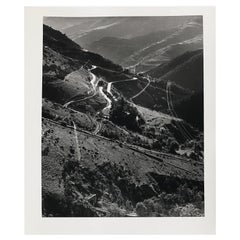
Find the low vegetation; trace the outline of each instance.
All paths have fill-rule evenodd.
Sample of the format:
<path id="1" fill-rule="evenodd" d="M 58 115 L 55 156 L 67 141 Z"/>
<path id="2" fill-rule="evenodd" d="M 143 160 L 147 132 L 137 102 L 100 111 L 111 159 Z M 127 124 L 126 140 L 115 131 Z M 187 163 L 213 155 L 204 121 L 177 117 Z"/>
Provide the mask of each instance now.
<path id="1" fill-rule="evenodd" d="M 194 102 L 194 96 L 192 91 L 177 84 L 172 85 L 173 102 L 177 112 L 181 111 L 183 120 L 169 115 L 166 97 L 166 81 L 155 78 L 150 78 L 144 74 L 135 74 L 108 60 L 97 54 L 86 51 L 62 33 L 44 25 L 43 44 L 43 89 L 42 112 L 42 216 L 47 217 L 115 217 L 138 216 L 142 217 L 189 216 L 204 216 L 203 152 L 204 148 L 201 123 L 197 122 L 181 109 L 189 105 L 189 100 L 195 106 L 200 103 L 198 99 Z M 188 70 L 186 65 L 180 66 L 176 59 L 174 63 L 160 67 L 161 72 L 177 77 L 177 73 L 185 74 Z M 201 50 L 197 53 L 189 53 L 182 58 L 192 65 L 201 63 Z M 112 99 L 112 105 L 109 116 L 101 111 L 106 107 L 107 101 L 97 89 L 100 85 L 103 89 L 108 98 Z M 130 79 L 130 82 L 117 82 L 112 85 L 112 92 L 115 98 L 106 90 L 107 82 Z M 131 98 L 148 84 L 148 78 L 152 82 L 146 90 L 136 98 Z M 91 80 L 100 80 L 96 89 Z"/>

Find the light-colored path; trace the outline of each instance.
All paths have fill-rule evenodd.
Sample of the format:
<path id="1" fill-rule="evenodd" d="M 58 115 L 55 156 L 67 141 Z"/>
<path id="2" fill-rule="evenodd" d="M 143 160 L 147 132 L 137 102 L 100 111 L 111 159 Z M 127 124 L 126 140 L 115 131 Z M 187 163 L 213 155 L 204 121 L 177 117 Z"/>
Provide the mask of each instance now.
<path id="1" fill-rule="evenodd" d="M 168 108 L 172 116 L 178 118 L 178 117 L 173 107 L 172 99 L 171 96 L 170 91 L 171 83 L 169 80 L 166 85 L 166 90 L 167 100 Z M 192 140 L 192 136 L 191 135 L 184 126 L 181 122 L 176 121 L 176 123 L 178 127 L 178 128 L 182 134 L 185 139 L 188 140 Z"/>
<path id="2" fill-rule="evenodd" d="M 133 99 L 137 97 L 145 91 L 150 84 L 151 82 L 149 77 L 145 78 L 149 81 L 148 82 L 146 86 L 139 92 L 137 94 L 130 98 L 131 103 Z"/>
<path id="3" fill-rule="evenodd" d="M 86 97 L 82 99 L 77 100 L 73 100 L 69 101 L 63 105 L 64 107 L 69 108 L 75 112 L 79 112 L 71 108 L 70 107 L 71 104 L 74 103 L 80 102 L 94 97 L 97 93 L 97 88 L 99 81 L 99 80 L 96 75 L 91 72 L 90 71 L 91 80 L 90 82 L 92 86 L 92 91 L 90 91 L 91 95 Z M 94 134 L 96 135 L 101 129 L 102 124 L 96 121 L 96 127 L 92 134 Z M 75 131 L 76 145 L 79 146 L 78 142 L 77 133 L 77 129 L 75 123 L 73 122 L 74 129 Z M 78 158 L 81 159 L 81 156 L 80 151 L 78 146 L 77 149 Z M 97 68 L 97 66 L 93 65 L 92 64 L 92 68 L 88 70 L 91 71 Z M 103 93 L 102 88 L 101 91 L 100 91 L 106 100 L 106 98 L 107 96 Z M 102 111 L 107 108 L 108 110 L 109 104 L 109 100 L 107 104 L 107 105 Z M 111 100 L 108 98 L 107 98 L 107 99 Z"/>
<path id="4" fill-rule="evenodd" d="M 75 140 L 76 146 L 76 150 L 78 158 L 78 161 L 81 161 L 81 153 L 79 147 L 78 134 L 75 122 L 73 121 L 72 121 L 74 129 Z"/>
<path id="5" fill-rule="evenodd" d="M 102 110 L 102 112 L 104 115 L 108 115 L 111 107 L 112 106 L 112 102 L 110 98 L 106 97 L 108 96 L 103 92 L 103 87 L 99 87 L 99 91 L 101 95 L 102 93 L 102 96 L 106 99 L 107 103 L 106 107 Z"/>

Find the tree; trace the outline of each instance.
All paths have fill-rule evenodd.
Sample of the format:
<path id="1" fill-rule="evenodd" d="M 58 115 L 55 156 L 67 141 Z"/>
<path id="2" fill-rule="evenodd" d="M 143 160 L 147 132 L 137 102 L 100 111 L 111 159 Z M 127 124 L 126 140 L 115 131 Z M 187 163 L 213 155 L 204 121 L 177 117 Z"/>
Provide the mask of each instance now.
<path id="1" fill-rule="evenodd" d="M 161 151 L 162 149 L 162 145 L 161 141 L 157 140 L 158 141 L 154 141 L 152 145 L 153 148 L 158 150 Z"/>
<path id="2" fill-rule="evenodd" d="M 113 103 L 112 107 L 110 111 L 109 117 L 110 121 L 121 126 L 125 126 L 129 129 L 131 130 L 140 132 L 141 130 L 140 126 L 144 124 L 145 122 L 144 120 L 138 112 L 136 108 L 132 106 L 123 98 L 122 98 L 118 101 Z"/>
<path id="3" fill-rule="evenodd" d="M 138 202 L 136 206 L 136 212 L 138 216 L 143 217 L 147 216 L 148 212 L 148 210 L 146 206 L 141 202 Z"/>
<path id="4" fill-rule="evenodd" d="M 179 148 L 179 145 L 176 141 L 172 141 L 170 144 L 170 147 L 169 150 L 171 154 L 172 152 L 174 155 Z"/>

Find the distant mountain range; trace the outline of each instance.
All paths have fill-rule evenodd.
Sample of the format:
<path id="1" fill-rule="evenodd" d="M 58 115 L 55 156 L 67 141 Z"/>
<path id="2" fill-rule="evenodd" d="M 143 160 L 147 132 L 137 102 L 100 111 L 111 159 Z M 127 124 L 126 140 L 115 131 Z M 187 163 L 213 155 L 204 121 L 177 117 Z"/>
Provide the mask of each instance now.
<path id="1" fill-rule="evenodd" d="M 204 216 L 204 151 L 203 124 L 203 57 L 201 29 L 201 22 L 191 17 L 130 18 L 47 18 L 43 20 L 53 27 L 43 25 L 42 93 L 42 136 L 41 140 L 42 212 L 42 217 L 133 217 Z M 133 64 L 137 66 L 137 73 L 126 67 Z"/>
<path id="2" fill-rule="evenodd" d="M 89 49 L 94 52 L 96 52 L 108 58 L 113 60 L 115 62 L 121 64 L 127 58 L 136 52 L 152 44 L 165 38 L 171 33 L 175 30 L 168 31 L 166 30 L 167 31 L 162 31 L 150 33 L 145 35 L 136 37 L 129 39 L 120 38 L 112 37 L 104 37 L 97 41 L 92 42 L 91 44 L 87 45 L 87 49 Z"/>
<path id="3" fill-rule="evenodd" d="M 164 16 L 160 17 L 89 17 L 79 18 L 57 17 L 44 17 L 44 24 L 48 25 L 66 34 L 70 38 L 77 42 L 83 47 L 91 43 L 99 40 L 104 37 L 112 37 L 128 39 L 134 38 L 138 36 L 142 36 L 154 32 L 169 30 L 192 20 L 197 21 L 202 21 L 200 16 Z"/>
<path id="4" fill-rule="evenodd" d="M 92 64 L 98 65 L 102 67 L 105 67 L 111 70 L 115 70 L 117 71 L 122 70 L 122 67 L 103 57 L 101 55 L 86 51 L 76 43 L 60 32 L 48 26 L 44 25 L 43 34 L 43 44 L 47 46 L 65 56 L 76 59 L 84 64 L 88 61 L 91 61 Z"/>
<path id="5" fill-rule="evenodd" d="M 155 41 L 147 46 L 145 46 L 129 56 L 121 64 L 124 66 L 134 66 L 137 72 L 147 71 L 151 69 L 160 64 L 165 63 L 180 55 L 187 51 L 190 51 L 202 48 L 203 47 L 202 36 L 202 25 L 196 22 L 189 22 L 182 25 L 175 29 L 171 32 L 165 37 L 161 38 L 157 41 Z"/>
<path id="6" fill-rule="evenodd" d="M 66 75 L 78 69 L 82 66 L 89 65 L 94 65 L 98 67 L 93 71 L 97 76 L 104 79 L 108 82 L 121 81 L 114 85 L 113 91 L 116 91 L 129 99 L 146 87 L 145 91 L 134 99 L 135 103 L 144 107 L 159 111 L 168 112 L 168 106 L 166 92 L 166 85 L 169 80 L 174 83 L 172 89 L 173 99 L 173 103 L 178 105 L 185 99 L 187 99 L 194 94 L 202 91 L 203 87 L 203 50 L 201 49 L 186 52 L 153 68 L 146 72 L 145 76 L 140 74 L 136 75 L 125 69 L 120 65 L 115 63 L 100 55 L 84 49 L 65 35 L 58 31 L 48 26 L 44 25 L 43 38 L 44 49 L 43 80 L 43 96 L 60 103 L 63 103 L 78 93 L 75 86 L 65 81 L 58 83 L 59 78 L 63 80 Z M 146 44 L 150 41 L 146 36 L 142 36 L 131 39 L 133 40 L 122 39 L 123 45 L 122 49 L 126 48 L 124 44 L 132 41 L 139 42 L 139 45 Z M 150 34 L 154 40 L 158 37 L 160 32 Z M 126 82 L 121 80 L 137 78 L 137 81 L 130 81 Z M 168 33 L 166 30 L 161 32 L 163 39 Z M 149 75 L 152 79 L 149 85 L 146 76 Z M 120 40 L 114 38 L 117 42 Z M 113 39 L 108 37 L 107 39 Z"/>
<path id="7" fill-rule="evenodd" d="M 160 64 L 168 61 L 185 52 L 202 48 L 202 18 L 199 16 L 184 16 L 168 17 L 121 17 L 99 18 L 45 18 L 44 22 L 48 25 L 52 26 L 60 30 L 77 43 L 84 48 L 90 51 L 98 53 L 107 58 L 125 67 L 135 66 L 137 72 L 147 71 Z"/>

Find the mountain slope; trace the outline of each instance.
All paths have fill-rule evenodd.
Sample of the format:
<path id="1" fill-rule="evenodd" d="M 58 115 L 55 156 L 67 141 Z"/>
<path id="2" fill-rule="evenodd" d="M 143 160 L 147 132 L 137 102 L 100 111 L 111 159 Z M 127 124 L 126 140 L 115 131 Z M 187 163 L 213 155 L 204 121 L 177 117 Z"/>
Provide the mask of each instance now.
<path id="1" fill-rule="evenodd" d="M 203 51 L 204 50 L 200 49 L 195 51 L 187 52 L 174 59 L 168 63 L 159 66 L 149 71 L 148 74 L 153 77 L 163 80 L 168 80 L 172 81 L 181 86 L 188 89 L 196 91 L 202 91 L 203 87 Z"/>
<path id="2" fill-rule="evenodd" d="M 42 132 L 42 217 L 91 217 L 150 216 L 182 216 L 176 208 L 176 204 L 182 208 L 192 207 L 191 214 L 195 216 L 204 216 L 204 209 L 203 154 L 195 154 L 195 145 L 199 144 L 198 152 L 203 150 L 203 143 L 194 139 L 190 142 L 183 134 L 180 125 L 186 129 L 189 134 L 196 135 L 202 141 L 202 135 L 184 121 L 176 117 L 141 107 L 147 105 L 151 108 L 167 110 L 169 92 L 165 81 L 157 81 L 143 74 L 134 74 L 97 54 L 87 52 L 63 34 L 44 25 L 43 68 Z M 178 100 L 190 95 L 192 92 L 173 84 L 171 95 Z M 179 146 L 182 153 L 176 153 Z M 145 209 L 149 208 L 145 213 L 141 207 Z"/>
<path id="3" fill-rule="evenodd" d="M 77 44 L 59 31 L 45 25 L 43 27 L 43 97 L 47 97 L 53 101 L 64 104 L 70 99 L 77 96 L 81 98 L 85 97 L 87 93 L 91 90 L 91 86 L 90 82 L 91 74 L 86 69 L 91 66 L 96 65 L 112 72 L 118 71 L 122 71 L 122 67 L 108 60 L 97 54 L 85 51 Z M 102 104 L 102 97 L 97 93 L 95 97 L 95 102 L 98 106 Z"/>
<path id="4" fill-rule="evenodd" d="M 158 41 L 166 37 L 175 30 L 172 30 L 174 29 L 167 31 L 162 31 L 150 33 L 145 35 L 136 37 L 129 39 L 120 38 L 112 37 L 104 37 L 99 40 L 92 43 L 85 47 L 91 51 L 92 51 L 100 54 L 107 58 L 108 58 L 117 63 L 121 64 L 121 63 L 125 58 L 130 56 L 131 55 L 135 52 L 145 47 L 150 44 Z"/>
<path id="5" fill-rule="evenodd" d="M 45 17 L 43 22 L 60 30 L 82 47 L 91 51 L 98 53 L 111 60 L 125 67 L 136 66 L 136 72 L 147 71 L 162 63 L 164 63 L 185 52 L 202 48 L 202 35 L 203 31 L 202 24 L 202 16 L 165 16 L 163 17 L 117 17 L 75 18 L 71 18 Z"/>
<path id="6" fill-rule="evenodd" d="M 202 35 L 203 29 L 201 24 L 197 22 L 191 22 L 191 21 L 179 26 L 176 31 L 169 35 L 165 38 L 159 41 L 155 42 L 140 50 L 131 55 L 122 62 L 122 66 L 135 66 L 137 72 L 142 71 L 147 71 L 160 64 L 165 63 L 171 60 L 181 54 L 187 51 L 195 50 L 201 48 L 203 43 L 202 39 Z"/>
<path id="7" fill-rule="evenodd" d="M 79 45 L 70 39 L 59 31 L 55 30 L 48 26 L 44 25 L 43 28 L 43 44 L 63 55 L 77 60 L 83 64 L 87 62 L 91 62 L 91 64 L 98 65 L 109 69 L 118 71 L 123 70 L 121 66 L 115 64 L 109 60 L 108 60 L 97 54 L 91 52 L 87 52 L 82 49 Z"/>
<path id="8" fill-rule="evenodd" d="M 129 39 L 148 34 L 154 32 L 163 31 L 174 28 L 188 21 L 201 18 L 197 16 L 165 16 L 163 17 L 124 17 L 110 18 L 110 23 L 106 24 L 102 24 L 102 27 L 98 25 L 98 28 L 89 31 L 84 34 L 85 35 L 81 34 L 78 38 L 76 36 L 73 41 L 75 41 L 85 48 L 88 45 L 94 42 L 99 40 L 104 37 L 113 37 L 120 38 Z M 105 17 L 105 21 L 109 20 Z M 109 27 L 103 27 L 107 25 Z"/>
<path id="9" fill-rule="evenodd" d="M 179 117 L 183 119 L 189 123 L 193 126 L 197 128 L 201 131 L 203 131 L 204 125 L 204 106 L 203 93 L 202 91 L 196 93 L 191 96 L 186 98 L 178 103 L 175 107 L 175 111 L 176 111 Z"/>

